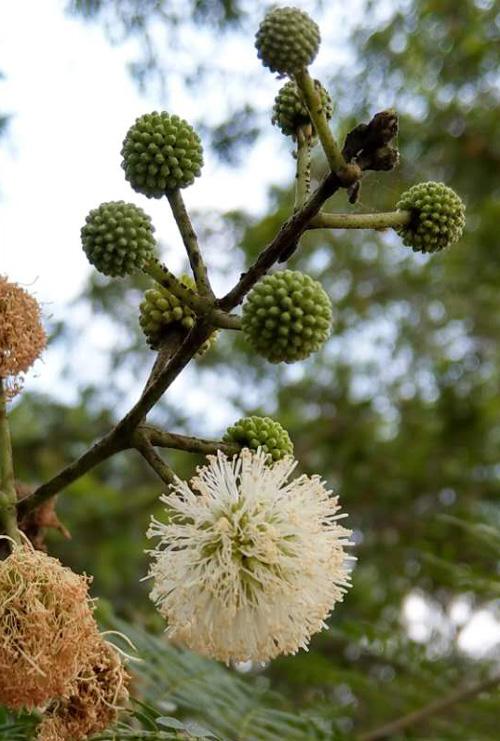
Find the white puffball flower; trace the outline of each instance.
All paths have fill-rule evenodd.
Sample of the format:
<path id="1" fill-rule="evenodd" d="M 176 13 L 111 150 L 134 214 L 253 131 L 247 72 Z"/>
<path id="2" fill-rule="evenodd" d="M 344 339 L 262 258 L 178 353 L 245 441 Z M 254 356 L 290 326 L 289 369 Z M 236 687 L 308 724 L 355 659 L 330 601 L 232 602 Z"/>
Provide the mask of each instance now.
<path id="1" fill-rule="evenodd" d="M 288 481 L 297 463 L 289 456 L 275 463 L 262 451 L 244 449 L 230 460 L 222 453 L 208 457 L 208 464 L 199 468 L 190 485 L 178 478 L 171 487 L 171 493 L 160 498 L 166 505 L 168 521 L 163 523 L 153 518 L 147 536 L 161 538 L 157 548 L 150 552 L 154 559 L 148 575 L 155 582 L 150 597 L 167 621 L 170 636 L 202 654 L 227 662 L 253 660 L 263 662 L 282 654 L 294 654 L 301 648 L 306 649 L 311 636 L 326 627 L 325 620 L 350 584 L 347 556 L 344 550 L 351 532 L 340 525 L 337 498 L 328 491 L 319 476 L 302 476 Z"/>

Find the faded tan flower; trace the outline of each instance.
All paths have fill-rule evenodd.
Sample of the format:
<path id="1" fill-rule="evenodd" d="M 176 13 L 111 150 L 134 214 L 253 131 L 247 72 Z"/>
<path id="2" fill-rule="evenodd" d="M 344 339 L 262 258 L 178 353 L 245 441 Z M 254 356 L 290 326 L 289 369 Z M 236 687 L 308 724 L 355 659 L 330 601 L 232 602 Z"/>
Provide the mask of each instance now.
<path id="1" fill-rule="evenodd" d="M 5 380 L 7 398 L 11 398 L 21 391 L 23 383 L 23 376 L 29 369 L 40 355 L 46 344 L 46 335 L 41 322 L 41 312 L 37 300 L 17 284 L 9 282 L 5 276 L 0 275 L 0 378 Z"/>
<path id="2" fill-rule="evenodd" d="M 62 697 L 54 699 L 46 709 L 39 730 L 38 741 L 74 741 L 88 737 L 108 728 L 114 724 L 118 717 L 118 712 L 126 702 L 128 697 L 127 687 L 129 676 L 116 649 L 110 644 L 106 642 L 96 629 L 94 640 L 89 642 L 86 655 L 80 672 Z"/>
<path id="3" fill-rule="evenodd" d="M 95 636 L 96 624 L 93 615 L 93 605 L 88 594 L 89 579 L 76 574 L 57 560 L 27 545 L 14 545 L 11 554 L 0 563 L 0 704 L 14 710 L 43 706 L 55 696 L 62 695 L 71 681 L 78 675 L 88 642 Z"/>

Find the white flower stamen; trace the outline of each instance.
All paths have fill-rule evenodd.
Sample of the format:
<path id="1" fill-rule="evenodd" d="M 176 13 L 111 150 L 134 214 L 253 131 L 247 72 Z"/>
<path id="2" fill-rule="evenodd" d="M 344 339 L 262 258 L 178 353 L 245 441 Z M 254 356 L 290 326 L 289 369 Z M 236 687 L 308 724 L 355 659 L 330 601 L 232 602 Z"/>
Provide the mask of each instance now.
<path id="1" fill-rule="evenodd" d="M 209 464 L 199 469 L 190 486 L 178 478 L 170 494 L 161 497 L 167 508 L 169 521 L 165 524 L 153 518 L 147 537 L 160 537 L 160 543 L 152 553 L 154 560 L 148 575 L 155 581 L 150 596 L 169 623 L 170 635 L 200 653 L 225 661 L 269 660 L 280 654 L 296 653 L 300 648 L 306 649 L 311 635 L 326 627 L 325 620 L 350 583 L 344 548 L 351 533 L 339 524 L 337 497 L 332 496 L 319 477 L 302 476 L 288 481 L 297 463 L 290 456 L 272 464 L 264 452 L 245 449 L 230 461 L 225 455 L 209 456 Z"/>

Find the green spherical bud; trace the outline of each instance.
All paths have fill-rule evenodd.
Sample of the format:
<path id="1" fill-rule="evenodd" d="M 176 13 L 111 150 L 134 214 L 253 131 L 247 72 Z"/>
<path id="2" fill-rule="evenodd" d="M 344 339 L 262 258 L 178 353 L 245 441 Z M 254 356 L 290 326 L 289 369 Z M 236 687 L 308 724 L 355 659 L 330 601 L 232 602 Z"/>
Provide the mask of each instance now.
<path id="1" fill-rule="evenodd" d="M 287 431 L 276 421 L 268 417 L 251 416 L 241 419 L 228 429 L 223 438 L 223 442 L 235 442 L 244 447 L 256 450 L 260 447 L 264 452 L 269 453 L 273 461 L 279 460 L 288 455 L 293 455 L 293 444 Z"/>
<path id="2" fill-rule="evenodd" d="M 121 152 L 123 158 L 122 163 L 126 179 L 134 190 L 149 197 L 160 198 L 168 191 L 173 191 L 191 185 L 196 177 L 200 175 L 203 162 L 203 151 L 200 137 L 187 122 L 175 115 L 171 115 L 164 111 L 160 113 L 155 111 L 137 118 L 126 134 Z"/>
<path id="3" fill-rule="evenodd" d="M 402 236 L 404 244 L 424 253 L 439 251 L 458 241 L 462 235 L 465 225 L 465 207 L 461 199 L 452 189 L 441 183 L 433 182 L 423 182 L 412 187 L 402 195 L 396 206 L 398 210 L 411 211 L 412 217 L 409 223 L 397 229 L 398 233 Z"/>
<path id="4" fill-rule="evenodd" d="M 273 110 L 272 124 L 278 125 L 284 135 L 288 135 L 295 136 L 299 127 L 310 125 L 314 134 L 314 127 L 301 92 L 294 81 L 288 81 L 280 90 L 275 99 Z M 320 97 L 323 110 L 328 120 L 332 117 L 333 109 L 331 98 L 328 92 L 322 85 L 319 80 L 315 80 L 314 85 Z"/>
<path id="5" fill-rule="evenodd" d="M 243 305 L 242 328 L 244 335 L 255 351 L 273 363 L 284 362 L 290 363 L 307 358 L 322 346 L 330 334 L 332 323 L 332 309 L 330 300 L 320 284 L 309 276 L 298 271 L 287 270 L 265 276 L 249 293 Z"/>
<path id="6" fill-rule="evenodd" d="M 139 322 L 149 345 L 153 350 L 158 350 L 162 341 L 167 338 L 170 330 L 182 328 L 187 332 L 195 325 L 195 313 L 177 297 L 167 289 L 161 286 L 157 286 L 147 290 L 140 305 L 140 313 Z M 214 332 L 205 342 L 197 353 L 197 357 L 203 355 L 212 345 L 216 339 L 218 332 Z M 196 282 L 190 277 L 184 274 L 179 280 L 186 287 L 196 292 Z"/>
<path id="7" fill-rule="evenodd" d="M 318 25 L 312 20 L 308 14 L 295 7 L 280 7 L 270 11 L 261 23 L 257 32 L 255 45 L 258 51 L 258 56 L 271 71 L 283 74 L 293 75 L 309 65 L 313 61 L 317 54 L 320 42 L 320 31 Z"/>
<path id="8" fill-rule="evenodd" d="M 141 268 L 147 260 L 153 257 L 156 246 L 156 242 L 153 235 L 154 231 L 150 217 L 139 207 L 122 201 L 103 203 L 96 209 L 91 210 L 87 216 L 85 225 L 81 228 L 81 239 L 83 248 L 89 261 L 103 274 L 116 277 L 128 275 Z"/>

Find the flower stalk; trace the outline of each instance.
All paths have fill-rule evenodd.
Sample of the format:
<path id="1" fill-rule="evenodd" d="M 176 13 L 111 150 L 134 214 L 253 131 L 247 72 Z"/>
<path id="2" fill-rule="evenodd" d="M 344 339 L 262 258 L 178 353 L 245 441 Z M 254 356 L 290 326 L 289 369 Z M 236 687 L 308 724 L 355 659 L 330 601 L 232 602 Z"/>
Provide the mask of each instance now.
<path id="1" fill-rule="evenodd" d="M 306 68 L 295 74 L 294 77 L 296 83 L 300 89 L 304 98 L 316 131 L 321 143 L 331 170 L 339 175 L 346 164 L 342 155 L 341 150 L 333 135 L 328 123 L 319 94 Z"/>
<path id="2" fill-rule="evenodd" d="M 410 211 L 394 211 L 393 212 L 366 214 L 353 214 L 321 213 L 309 222 L 308 229 L 320 229 L 324 228 L 331 229 L 382 229 L 391 228 L 396 229 L 411 222 L 412 215 Z"/>
<path id="3" fill-rule="evenodd" d="M 198 295 L 188 287 L 184 286 L 168 268 L 156 260 L 151 260 L 145 264 L 143 270 L 158 283 L 165 288 L 166 288 L 197 315 L 206 319 L 212 324 L 214 328 L 241 329 L 241 318 L 217 309 L 214 300 L 204 297 Z"/>
<path id="4" fill-rule="evenodd" d="M 299 127 L 297 134 L 297 163 L 296 176 L 295 193 L 294 212 L 298 211 L 305 203 L 310 193 L 310 175 L 311 161 L 310 140 L 305 127 Z"/>
<path id="5" fill-rule="evenodd" d="M 152 469 L 163 482 L 168 485 L 173 484 L 175 480 L 175 474 L 171 468 L 155 450 L 147 435 L 142 430 L 137 428 L 132 437 L 132 444 Z"/>
<path id="6" fill-rule="evenodd" d="M 206 455 L 217 453 L 219 450 L 229 456 L 238 454 L 242 447 L 237 443 L 233 443 L 209 440 L 172 433 L 150 425 L 145 425 L 138 428 L 153 446 L 180 450 L 188 452 Z"/>
<path id="7" fill-rule="evenodd" d="M 16 543 L 20 543 L 20 537 L 17 525 L 17 496 L 15 483 L 12 450 L 6 405 L 6 396 L 4 384 L 4 379 L 0 378 L 0 520 L 3 526 L 4 533 L 14 540 Z"/>
<path id="8" fill-rule="evenodd" d="M 174 217 L 183 240 L 196 283 L 199 295 L 205 297 L 214 298 L 207 271 L 198 243 L 197 237 L 186 209 L 180 190 L 166 191 L 167 197 Z"/>

